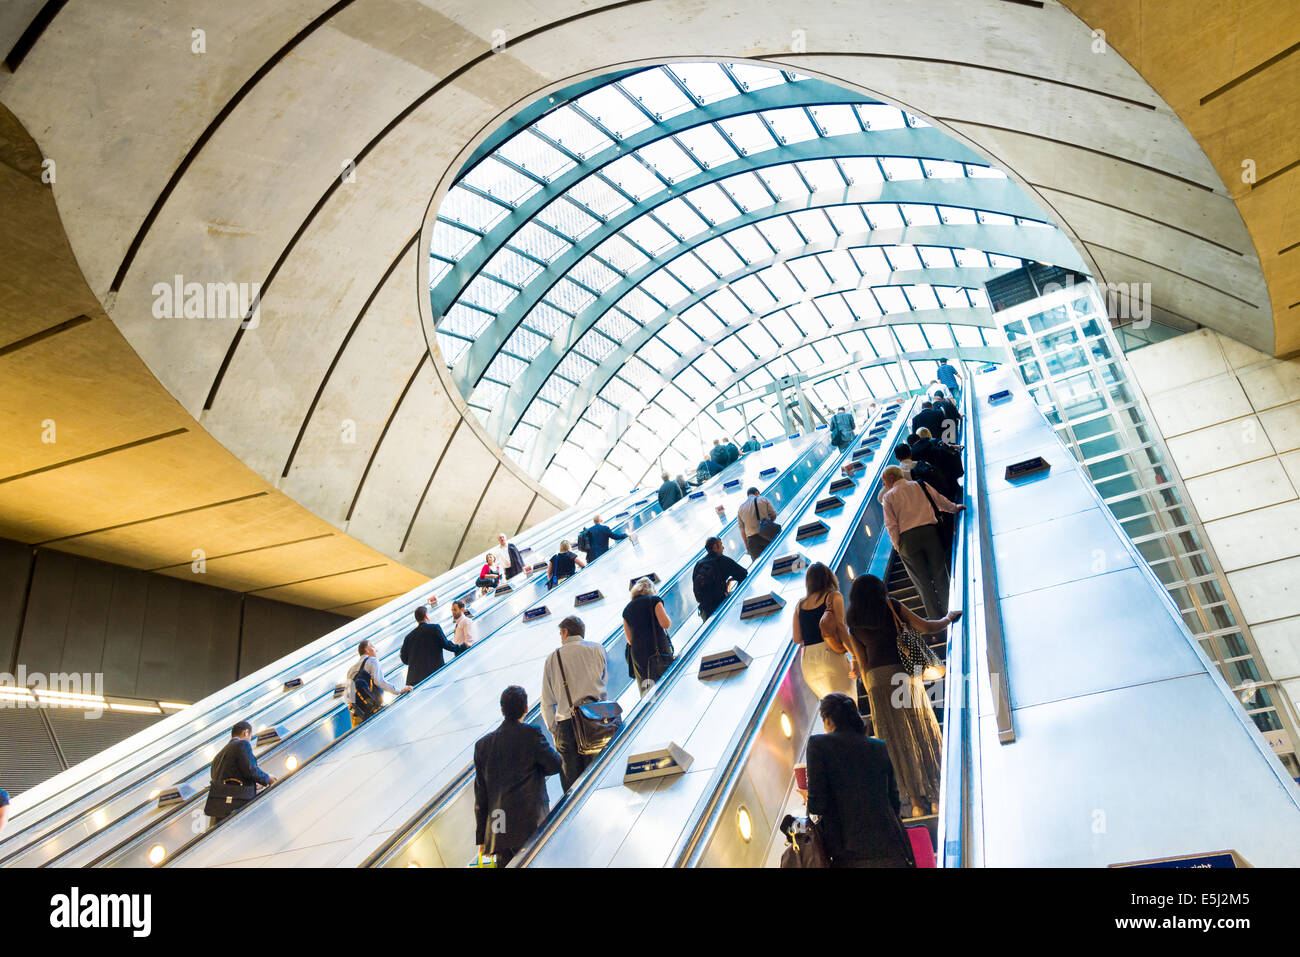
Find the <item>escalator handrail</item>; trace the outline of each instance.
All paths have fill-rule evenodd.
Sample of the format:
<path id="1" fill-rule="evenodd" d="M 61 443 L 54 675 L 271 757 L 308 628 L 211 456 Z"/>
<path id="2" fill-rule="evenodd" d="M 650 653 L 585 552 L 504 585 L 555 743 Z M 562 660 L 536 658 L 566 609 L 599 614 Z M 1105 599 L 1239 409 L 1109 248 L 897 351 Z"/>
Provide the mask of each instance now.
<path id="1" fill-rule="evenodd" d="M 708 838 L 714 831 L 736 782 L 742 773 L 757 741 L 763 725 L 800 648 L 790 641 L 778 657 L 766 683 L 750 712 L 748 721 L 728 745 L 726 752 L 730 756 L 706 787 L 701 812 L 692 814 L 695 823 L 686 837 L 679 842 L 670 856 L 673 867 L 696 867 L 708 847 Z M 829 564 L 832 569 L 838 568 L 853 538 L 853 532 L 878 494 L 884 470 L 891 462 L 887 453 L 877 463 L 871 481 L 856 508 L 854 517 Z M 882 441 L 880 448 L 886 450 L 892 448 Z M 900 417 L 905 423 L 908 417 L 900 412 Z M 914 400 L 909 409 L 914 409 L 918 400 Z"/>

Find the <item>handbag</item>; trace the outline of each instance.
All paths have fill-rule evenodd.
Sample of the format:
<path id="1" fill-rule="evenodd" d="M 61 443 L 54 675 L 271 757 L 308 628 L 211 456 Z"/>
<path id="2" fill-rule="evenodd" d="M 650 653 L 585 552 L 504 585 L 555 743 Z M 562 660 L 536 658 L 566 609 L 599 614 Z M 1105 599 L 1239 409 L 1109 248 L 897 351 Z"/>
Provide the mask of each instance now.
<path id="1" fill-rule="evenodd" d="M 556 656 L 570 709 L 577 749 L 580 754 L 589 755 L 600 753 L 620 729 L 622 725 L 622 708 L 617 702 L 590 696 L 585 697 L 575 704 L 569 688 L 560 650 L 556 650 Z"/>
<path id="2" fill-rule="evenodd" d="M 830 865 L 819 826 L 812 818 L 797 818 L 792 815 L 786 815 L 779 829 L 787 837 L 787 846 L 782 855 L 780 867 L 794 869 L 819 868 L 829 868 Z"/>
<path id="3" fill-rule="evenodd" d="M 212 782 L 209 787 L 204 809 L 204 813 L 211 817 L 220 818 L 230 815 L 252 801 L 256 795 L 256 785 L 246 785 L 239 779 L 230 778 L 219 782 Z"/>
<path id="4" fill-rule="evenodd" d="M 833 606 L 829 606 L 820 620 L 819 627 L 823 641 L 833 651 L 838 654 L 846 654 L 848 649 L 848 630 L 846 624 L 833 612 Z M 828 632 L 828 618 L 830 630 Z"/>
<path id="5" fill-rule="evenodd" d="M 896 626 L 898 653 L 904 669 L 910 675 L 919 675 L 922 680 L 929 681 L 936 680 L 945 676 L 946 668 L 932 648 L 916 630 L 903 624 L 894 610 L 892 599 L 889 606 Z"/>
<path id="6" fill-rule="evenodd" d="M 647 663 L 648 674 L 646 676 L 649 680 L 657 682 L 669 668 L 675 659 L 675 650 L 666 632 L 659 623 L 655 621 L 656 633 L 656 649 L 649 657 Z"/>

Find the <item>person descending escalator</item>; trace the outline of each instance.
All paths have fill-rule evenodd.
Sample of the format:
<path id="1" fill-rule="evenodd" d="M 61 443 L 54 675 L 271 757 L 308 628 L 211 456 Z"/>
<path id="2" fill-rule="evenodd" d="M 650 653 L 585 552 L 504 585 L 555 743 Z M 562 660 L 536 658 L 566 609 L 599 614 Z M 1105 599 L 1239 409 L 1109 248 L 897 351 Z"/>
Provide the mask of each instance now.
<path id="1" fill-rule="evenodd" d="M 246 721 L 240 721 L 233 726 L 230 739 L 214 759 L 211 766 L 211 779 L 204 809 L 210 827 L 214 827 L 255 798 L 258 788 L 270 786 L 276 779 L 260 769 L 252 748 L 252 725 Z"/>
<path id="2" fill-rule="evenodd" d="M 807 791 L 800 790 L 809 814 L 818 816 L 818 827 L 831 867 L 915 868 L 915 859 L 901 821 L 898 788 L 886 744 L 867 734 L 865 724 L 851 696 L 836 692 L 821 698 L 819 712 L 825 733 L 811 736 L 807 746 Z"/>
<path id="3" fill-rule="evenodd" d="M 792 620 L 793 642 L 802 647 L 801 669 L 806 685 L 820 698 L 833 692 L 855 693 L 856 687 L 844 643 L 844 603 L 835 574 L 826 564 L 818 562 L 810 565 L 805 574 L 806 595 L 796 606 Z"/>
<path id="4" fill-rule="evenodd" d="M 495 552 L 487 552 L 485 562 L 480 571 L 476 585 L 479 589 L 480 598 L 485 596 L 500 584 L 501 570 Z"/>
<path id="5" fill-rule="evenodd" d="M 643 698 L 662 676 L 674 659 L 674 652 L 668 633 L 672 623 L 661 597 L 656 594 L 654 583 L 649 577 L 642 577 L 631 586 L 631 599 L 623 611 L 623 630 L 627 644 L 626 653 L 630 676 L 636 682 L 640 694 Z"/>
<path id="6" fill-rule="evenodd" d="M 875 575 L 860 575 L 851 586 L 847 614 L 850 649 L 868 696 L 875 733 L 888 747 L 893 767 L 917 817 L 937 810 L 940 780 L 941 741 L 939 727 L 921 675 L 908 670 L 900 654 L 900 641 L 907 642 L 912 649 L 919 649 L 925 636 L 939 634 L 960 617 L 960 612 L 950 612 L 938 621 L 922 618 L 889 596 L 884 582 Z"/>
<path id="7" fill-rule="evenodd" d="M 586 567 L 586 562 L 572 551 L 568 540 L 562 540 L 557 553 L 549 560 L 547 568 L 547 589 L 552 589 L 562 581 L 576 573 L 576 569 Z"/>
<path id="8" fill-rule="evenodd" d="M 692 574 L 693 592 L 697 602 L 701 619 L 706 621 L 725 600 L 729 592 L 731 582 L 743 582 L 747 576 L 747 570 L 724 553 L 722 539 L 711 536 L 705 543 L 705 555 L 694 567 Z"/>
<path id="9" fill-rule="evenodd" d="M 368 639 L 360 642 L 358 646 L 359 659 L 348 672 L 345 684 L 345 696 L 351 715 L 352 728 L 356 728 L 383 708 L 382 693 L 405 694 L 413 690 L 411 685 L 398 687 L 387 682 L 384 678 L 375 647 Z"/>
<path id="10" fill-rule="evenodd" d="M 405 636 L 400 651 L 400 660 L 407 665 L 406 684 L 413 687 L 440 669 L 444 663 L 444 650 L 457 655 L 466 649 L 447 639 L 441 627 L 429 621 L 427 608 L 420 604 L 413 612 L 417 625 Z"/>
<path id="11" fill-rule="evenodd" d="M 472 646 L 478 639 L 477 630 L 470 611 L 464 602 L 458 600 L 453 602 L 451 608 L 454 626 L 454 632 L 453 641 L 463 650 Z"/>
<path id="12" fill-rule="evenodd" d="M 499 533 L 497 537 L 498 544 L 495 550 L 497 558 L 497 565 L 508 581 L 524 571 L 524 565 L 520 551 L 514 543 L 509 541 L 505 533 Z"/>
<path id="13" fill-rule="evenodd" d="M 480 856 L 493 855 L 498 868 L 504 868 L 533 834 L 550 810 L 545 777 L 561 772 L 561 756 L 548 742 L 541 729 L 523 722 L 528 707 L 526 690 L 517 685 L 511 685 L 502 692 L 499 702 L 503 720 L 499 727 L 477 741 L 474 750 L 475 837 Z"/>
<path id="14" fill-rule="evenodd" d="M 684 497 L 684 493 L 680 486 L 670 476 L 666 471 L 662 473 L 663 482 L 658 491 L 658 500 L 661 511 L 665 511 Z"/>

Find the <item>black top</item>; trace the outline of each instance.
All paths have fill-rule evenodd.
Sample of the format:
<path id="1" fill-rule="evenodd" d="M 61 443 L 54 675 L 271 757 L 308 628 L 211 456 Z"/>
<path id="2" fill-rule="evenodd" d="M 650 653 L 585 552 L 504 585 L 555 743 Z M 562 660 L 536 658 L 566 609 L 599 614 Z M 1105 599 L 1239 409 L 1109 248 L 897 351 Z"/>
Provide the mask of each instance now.
<path id="1" fill-rule="evenodd" d="M 824 600 L 820 605 L 810 609 L 804 609 L 801 602 L 797 609 L 799 619 L 802 642 L 805 647 L 824 642 L 820 627 L 820 622 L 827 609 L 827 604 Z"/>
<path id="2" fill-rule="evenodd" d="M 725 467 L 729 462 L 729 455 L 726 446 L 720 445 L 716 445 L 709 451 L 709 457 L 712 462 L 721 467 Z"/>
<path id="3" fill-rule="evenodd" d="M 401 661 L 408 666 L 406 680 L 407 685 L 415 685 L 441 668 L 444 663 L 443 650 L 458 654 L 465 649 L 447 639 L 441 627 L 436 624 L 426 622 L 416 626 L 404 639 L 400 654 Z"/>
<path id="4" fill-rule="evenodd" d="M 719 553 L 709 553 L 696 564 L 692 577 L 694 594 L 703 617 L 707 618 L 720 606 L 727 596 L 726 582 L 729 578 L 741 583 L 747 576 L 747 570 L 727 555 Z"/>
<path id="5" fill-rule="evenodd" d="M 724 447 L 727 454 L 729 464 L 737 461 L 740 457 L 740 449 L 736 446 L 734 442 L 729 442 Z"/>
<path id="6" fill-rule="evenodd" d="M 504 721 L 497 729 L 477 741 L 474 748 L 476 840 L 490 854 L 519 850 L 534 832 L 550 809 L 544 778 L 560 771 L 561 759 L 539 728 L 519 722 Z"/>
<path id="7" fill-rule="evenodd" d="M 922 427 L 930 430 L 932 437 L 937 439 L 942 437 L 944 417 L 942 413 L 934 408 L 924 409 L 913 417 L 911 424 L 913 432 L 918 432 Z"/>
<path id="8" fill-rule="evenodd" d="M 557 581 L 562 578 L 569 577 L 576 573 L 576 566 L 575 555 L 571 550 L 566 552 L 559 552 L 552 556 L 551 560 L 553 573 L 552 577 Z"/>
<path id="9" fill-rule="evenodd" d="M 893 866 L 914 866 L 910 845 L 899 817 L 900 801 L 895 777 L 885 742 L 852 730 L 837 730 L 833 733 L 812 735 L 807 746 L 808 812 L 820 816 L 820 827 L 826 850 L 833 862 L 870 861 Z"/>
<path id="10" fill-rule="evenodd" d="M 935 402 L 932 407 L 938 410 L 945 420 L 950 419 L 955 423 L 960 419 L 960 414 L 956 406 L 950 400 L 944 399 Z"/>
<path id="11" fill-rule="evenodd" d="M 507 579 L 512 578 L 524 571 L 524 565 L 520 551 L 512 541 L 507 547 L 508 551 L 508 561 L 504 572 Z"/>
<path id="12" fill-rule="evenodd" d="M 902 665 L 898 652 L 898 637 L 893 618 L 888 616 L 882 626 L 876 629 L 852 628 L 852 635 L 862 643 L 866 657 L 863 667 L 869 669 L 889 665 Z M 893 598 L 889 599 L 897 614 L 902 617 L 901 606 Z"/>
<path id="13" fill-rule="evenodd" d="M 623 619 L 628 625 L 631 632 L 631 645 L 633 660 L 638 673 L 644 675 L 649 672 L 648 664 L 649 658 L 656 649 L 658 640 L 663 630 L 656 617 L 656 606 L 663 603 L 659 595 L 641 595 L 632 599 L 623 610 Z"/>
<path id="14" fill-rule="evenodd" d="M 229 780 L 237 780 L 245 786 L 256 784 L 269 785 L 270 777 L 259 768 L 250 741 L 242 738 L 231 738 L 214 760 L 211 767 L 211 778 L 213 782 L 223 782 Z"/>
<path id="15" fill-rule="evenodd" d="M 661 509 L 665 510 L 683 498 L 684 494 L 681 488 L 675 481 L 670 479 L 662 483 L 658 491 L 658 499 Z"/>

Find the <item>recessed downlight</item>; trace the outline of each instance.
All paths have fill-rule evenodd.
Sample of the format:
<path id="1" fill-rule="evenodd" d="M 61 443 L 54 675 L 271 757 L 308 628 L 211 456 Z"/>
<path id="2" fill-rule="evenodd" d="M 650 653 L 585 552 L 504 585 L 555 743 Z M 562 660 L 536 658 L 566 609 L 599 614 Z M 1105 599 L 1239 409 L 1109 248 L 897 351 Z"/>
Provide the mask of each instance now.
<path id="1" fill-rule="evenodd" d="M 780 727 L 783 734 L 787 739 L 792 738 L 793 734 L 793 725 L 788 713 L 782 712 L 780 716 Z"/>
<path id="2" fill-rule="evenodd" d="M 737 816 L 737 823 L 740 835 L 745 842 L 749 842 L 752 837 L 752 820 L 749 811 L 743 805 L 738 809 Z"/>
<path id="3" fill-rule="evenodd" d="M 166 849 L 162 844 L 157 844 L 152 847 L 148 853 L 148 859 L 151 865 L 157 865 L 163 862 L 167 855 Z"/>

